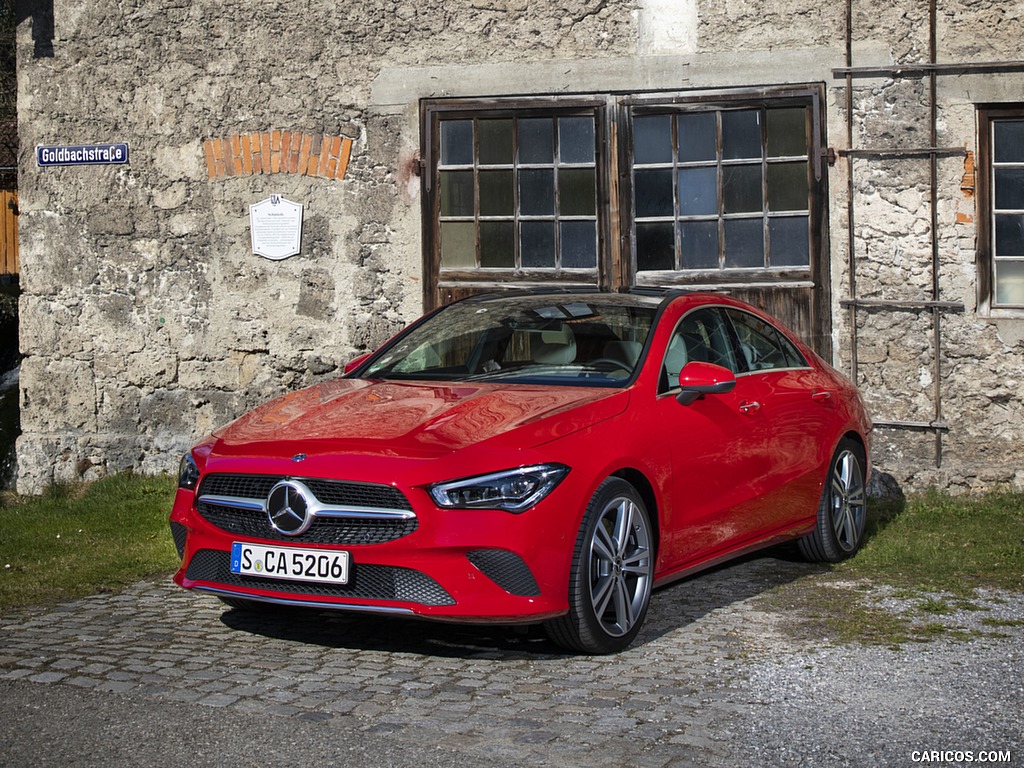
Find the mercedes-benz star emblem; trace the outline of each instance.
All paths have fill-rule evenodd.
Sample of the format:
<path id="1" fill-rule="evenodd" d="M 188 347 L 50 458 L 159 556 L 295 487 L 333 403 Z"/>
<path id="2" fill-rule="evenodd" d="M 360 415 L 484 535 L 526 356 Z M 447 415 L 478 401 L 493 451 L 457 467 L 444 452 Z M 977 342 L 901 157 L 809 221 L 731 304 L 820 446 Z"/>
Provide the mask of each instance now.
<path id="1" fill-rule="evenodd" d="M 294 536 L 303 533 L 312 524 L 312 517 L 309 513 L 309 506 L 306 496 L 307 491 L 299 484 L 289 481 L 281 481 L 272 488 L 269 494 L 267 502 L 267 513 L 271 526 L 277 531 L 285 535 Z"/>

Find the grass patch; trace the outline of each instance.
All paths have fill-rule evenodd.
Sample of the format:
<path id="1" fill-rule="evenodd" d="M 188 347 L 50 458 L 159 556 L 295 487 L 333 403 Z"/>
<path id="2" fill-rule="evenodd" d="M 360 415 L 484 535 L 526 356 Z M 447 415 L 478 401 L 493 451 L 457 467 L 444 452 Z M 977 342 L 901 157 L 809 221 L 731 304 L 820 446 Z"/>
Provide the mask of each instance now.
<path id="1" fill-rule="evenodd" d="M 823 572 L 783 585 L 765 596 L 766 604 L 797 619 L 786 628 L 794 637 L 895 647 L 942 638 L 952 640 L 1007 636 L 991 630 L 1020 630 L 1024 620 L 982 618 L 967 622 L 965 614 L 984 612 L 1003 602 L 998 593 L 1024 593 L 1024 493 L 992 493 L 978 497 L 953 497 L 935 492 L 909 497 L 904 505 L 871 505 L 865 545 L 855 557 Z M 880 600 L 881 593 L 892 600 Z"/>
<path id="2" fill-rule="evenodd" d="M 5 497 L 0 504 L 0 611 L 118 590 L 142 578 L 175 570 L 178 560 L 166 521 L 174 495 L 174 480 L 167 476 L 149 477 L 121 474 L 88 485 L 54 486 L 41 497 Z"/>
<path id="3" fill-rule="evenodd" d="M 1024 592 L 1024 493 L 993 493 L 978 497 L 954 497 L 933 492 L 908 498 L 904 509 L 883 506 L 871 513 L 866 544 L 857 556 L 835 568 L 835 572 L 851 578 L 865 579 L 911 589 L 970 595 L 979 588 Z"/>

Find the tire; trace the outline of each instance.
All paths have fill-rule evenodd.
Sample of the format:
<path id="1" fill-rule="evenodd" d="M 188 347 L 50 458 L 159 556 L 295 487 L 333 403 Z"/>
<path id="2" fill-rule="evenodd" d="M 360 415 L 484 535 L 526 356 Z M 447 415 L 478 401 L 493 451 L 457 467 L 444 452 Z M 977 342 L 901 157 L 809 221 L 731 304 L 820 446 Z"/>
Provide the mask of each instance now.
<path id="1" fill-rule="evenodd" d="M 643 501 L 632 485 L 618 478 L 608 478 L 599 487 L 587 507 L 575 545 L 570 572 L 568 615 L 546 622 L 545 627 L 552 641 L 570 650 L 593 654 L 615 653 L 629 646 L 641 628 L 649 605 L 652 590 L 654 558 L 653 534 L 649 516 Z"/>
<path id="2" fill-rule="evenodd" d="M 811 561 L 835 563 L 852 556 L 861 546 L 866 524 L 866 508 L 865 459 L 863 448 L 857 443 L 848 439 L 842 439 L 830 462 L 817 512 L 817 524 L 813 531 L 797 542 L 802 556 Z"/>

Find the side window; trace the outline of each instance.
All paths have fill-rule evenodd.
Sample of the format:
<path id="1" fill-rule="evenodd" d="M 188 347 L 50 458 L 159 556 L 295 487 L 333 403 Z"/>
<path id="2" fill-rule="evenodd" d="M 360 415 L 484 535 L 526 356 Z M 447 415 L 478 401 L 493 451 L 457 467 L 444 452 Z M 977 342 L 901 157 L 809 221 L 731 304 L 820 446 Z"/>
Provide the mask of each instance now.
<path id="1" fill-rule="evenodd" d="M 661 391 L 667 391 L 678 387 L 680 372 L 687 363 L 696 361 L 716 364 L 737 373 L 737 362 L 724 320 L 718 308 L 704 308 L 695 310 L 682 318 L 676 328 L 667 348 L 662 373 Z"/>
<path id="2" fill-rule="evenodd" d="M 772 326 L 756 316 L 739 310 L 729 309 L 727 313 L 737 334 L 746 370 L 757 371 L 786 368 L 807 367 L 807 362 L 794 345 Z"/>

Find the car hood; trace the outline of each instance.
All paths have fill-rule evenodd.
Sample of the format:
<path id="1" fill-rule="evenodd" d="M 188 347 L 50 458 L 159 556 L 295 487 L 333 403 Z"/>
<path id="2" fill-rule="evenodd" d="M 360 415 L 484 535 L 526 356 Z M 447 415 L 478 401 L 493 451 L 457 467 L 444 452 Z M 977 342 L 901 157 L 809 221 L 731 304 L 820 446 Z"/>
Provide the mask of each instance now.
<path id="1" fill-rule="evenodd" d="M 405 457 L 427 457 L 443 455 L 516 432 L 514 440 L 517 447 L 529 447 L 561 437 L 623 412 L 629 399 L 628 391 L 602 388 L 470 383 L 407 382 L 337 379 L 280 397 L 255 409 L 215 433 L 214 453 L 223 456 L 281 456 L 296 453 L 356 453 Z"/>

